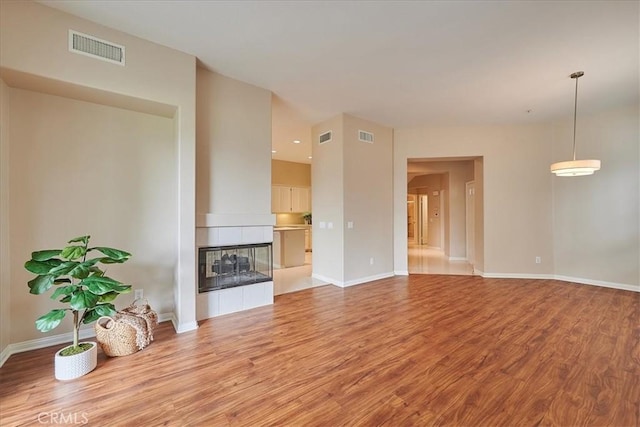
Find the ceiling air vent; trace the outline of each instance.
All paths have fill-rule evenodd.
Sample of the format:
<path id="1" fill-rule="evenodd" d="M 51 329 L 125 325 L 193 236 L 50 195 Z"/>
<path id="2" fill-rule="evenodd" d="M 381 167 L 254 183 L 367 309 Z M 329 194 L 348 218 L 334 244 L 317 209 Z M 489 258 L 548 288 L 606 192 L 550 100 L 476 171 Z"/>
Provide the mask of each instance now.
<path id="1" fill-rule="evenodd" d="M 72 30 L 69 30 L 69 51 L 88 56 L 105 61 L 125 66 L 125 47 L 101 39 Z"/>
<path id="2" fill-rule="evenodd" d="M 359 129 L 358 134 L 359 141 L 370 143 L 374 143 L 374 134 L 366 131 L 360 130 Z"/>
<path id="3" fill-rule="evenodd" d="M 319 135 L 319 144 L 323 144 L 331 141 L 332 137 L 332 131 L 328 131 Z"/>

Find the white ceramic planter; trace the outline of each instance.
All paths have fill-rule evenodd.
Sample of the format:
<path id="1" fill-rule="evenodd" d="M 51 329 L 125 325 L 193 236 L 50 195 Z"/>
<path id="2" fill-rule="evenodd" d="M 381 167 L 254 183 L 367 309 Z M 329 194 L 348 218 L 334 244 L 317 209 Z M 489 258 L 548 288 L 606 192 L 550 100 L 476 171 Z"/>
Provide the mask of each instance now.
<path id="1" fill-rule="evenodd" d="M 97 365 L 97 344 L 94 342 L 87 342 L 88 344 L 92 344 L 92 348 L 82 353 L 69 356 L 61 356 L 60 354 L 64 348 L 55 353 L 55 378 L 59 380 L 71 380 L 82 376 L 92 371 Z"/>

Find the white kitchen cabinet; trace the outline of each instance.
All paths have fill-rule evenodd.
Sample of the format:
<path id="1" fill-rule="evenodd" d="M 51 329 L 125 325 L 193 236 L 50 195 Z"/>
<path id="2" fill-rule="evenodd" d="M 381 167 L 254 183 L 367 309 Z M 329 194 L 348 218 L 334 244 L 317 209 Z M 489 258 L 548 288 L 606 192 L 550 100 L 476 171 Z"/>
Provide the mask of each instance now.
<path id="1" fill-rule="evenodd" d="M 276 213 L 285 212 L 292 212 L 291 207 L 291 187 L 281 186 L 272 186 L 272 212 Z"/>
<path id="2" fill-rule="evenodd" d="M 289 213 L 294 212 L 299 213 L 306 212 L 311 210 L 311 204 L 310 187 L 295 187 L 275 185 L 272 188 L 272 212 L 277 213 Z"/>
<path id="3" fill-rule="evenodd" d="M 311 207 L 310 200 L 310 188 L 295 187 L 291 187 L 291 206 L 292 212 L 303 212 L 310 211 Z"/>

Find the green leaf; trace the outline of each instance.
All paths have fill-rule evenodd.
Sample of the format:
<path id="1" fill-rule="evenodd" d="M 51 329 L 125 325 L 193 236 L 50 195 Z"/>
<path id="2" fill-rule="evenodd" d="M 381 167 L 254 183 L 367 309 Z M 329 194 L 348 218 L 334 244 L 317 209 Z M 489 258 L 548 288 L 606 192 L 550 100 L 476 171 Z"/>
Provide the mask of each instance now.
<path id="1" fill-rule="evenodd" d="M 83 265 L 89 266 L 93 266 L 99 262 L 101 262 L 102 258 L 98 257 L 100 258 L 95 258 L 87 260 L 83 262 Z"/>
<path id="2" fill-rule="evenodd" d="M 51 299 L 55 299 L 62 295 L 71 295 L 78 287 L 75 285 L 68 285 L 70 286 L 59 287 L 55 290 L 51 297 Z"/>
<path id="3" fill-rule="evenodd" d="M 63 283 L 71 283 L 71 280 L 67 278 L 57 278 L 59 279 L 55 279 L 54 282 L 55 285 L 59 285 Z"/>
<path id="4" fill-rule="evenodd" d="M 120 293 L 121 292 L 112 292 L 114 291 L 100 295 L 99 297 L 98 304 L 109 303 L 115 300 Z"/>
<path id="5" fill-rule="evenodd" d="M 26 270 L 32 273 L 37 274 L 49 274 L 50 270 L 56 267 L 62 263 L 62 261 L 57 259 L 52 259 L 43 261 L 33 260 L 33 259 L 26 262 L 24 266 Z"/>
<path id="6" fill-rule="evenodd" d="M 97 250 L 105 255 L 113 262 L 121 263 L 126 261 L 131 257 L 131 253 L 117 249 L 105 247 L 94 247 L 89 250 Z M 102 258 L 102 262 L 105 263 L 104 258 Z"/>
<path id="7" fill-rule="evenodd" d="M 77 279 L 83 279 L 89 276 L 91 272 L 91 267 L 88 266 L 83 263 L 80 263 L 68 273 L 68 274 Z"/>
<path id="8" fill-rule="evenodd" d="M 37 319 L 35 323 L 38 330 L 42 332 L 47 332 L 53 329 L 59 325 L 64 317 L 65 317 L 66 311 L 65 309 L 55 309 Z"/>
<path id="9" fill-rule="evenodd" d="M 90 260 L 83 262 L 71 261 L 67 261 L 62 263 L 58 266 L 50 270 L 48 273 L 59 276 L 64 275 L 69 275 L 75 278 L 79 279 L 83 279 L 89 276 L 91 272 L 95 271 L 94 263 L 95 264 L 100 261 L 100 257 L 95 259 Z"/>
<path id="10" fill-rule="evenodd" d="M 69 296 L 71 295 L 67 296 L 60 300 L 61 303 L 69 303 L 71 300 L 71 296 Z"/>
<path id="11" fill-rule="evenodd" d="M 63 249 L 60 254 L 61 257 L 67 259 L 72 260 L 77 259 L 82 257 L 86 254 L 87 250 L 84 246 L 79 246 L 71 245 L 73 246 L 68 246 Z"/>
<path id="12" fill-rule="evenodd" d="M 131 289 L 131 285 L 127 285 L 115 280 L 108 277 L 102 276 L 91 276 L 84 279 L 81 283 L 82 285 L 87 287 L 89 291 L 90 291 L 98 295 L 102 295 L 111 292 L 115 292 L 122 293 L 127 292 Z"/>
<path id="13" fill-rule="evenodd" d="M 70 306 L 75 310 L 89 309 L 94 307 L 98 301 L 98 296 L 90 291 L 78 290 L 71 295 Z"/>
<path id="14" fill-rule="evenodd" d="M 56 257 L 61 254 L 61 250 L 57 249 L 52 249 L 54 250 L 45 250 L 34 252 L 32 252 L 32 259 L 36 261 L 46 261 Z"/>
<path id="15" fill-rule="evenodd" d="M 54 280 L 54 276 L 50 275 L 40 275 L 28 282 L 29 289 L 31 294 L 39 295 L 47 291 L 53 284 Z"/>
<path id="16" fill-rule="evenodd" d="M 92 309 L 86 311 L 81 323 L 88 324 L 96 320 L 102 316 L 113 316 L 116 312 L 115 307 L 111 304 L 100 304 Z"/>
<path id="17" fill-rule="evenodd" d="M 92 273 L 103 272 L 98 268 L 93 265 L 100 261 L 100 258 L 96 258 L 94 259 L 88 260 L 78 264 L 71 270 L 67 273 L 73 277 L 79 279 L 83 279 L 87 277 Z"/>
<path id="18" fill-rule="evenodd" d="M 94 266 L 90 268 L 90 272 L 94 274 L 91 275 L 98 276 L 103 276 L 104 274 L 104 272 L 97 267 Z"/>
<path id="19" fill-rule="evenodd" d="M 82 242 L 85 247 L 87 245 L 90 238 L 90 235 L 86 235 L 86 236 L 77 237 L 67 242 L 70 243 Z"/>
<path id="20" fill-rule="evenodd" d="M 61 276 L 69 274 L 73 269 L 77 267 L 80 263 L 75 261 L 66 261 L 54 268 L 49 271 L 49 274 L 56 276 Z"/>

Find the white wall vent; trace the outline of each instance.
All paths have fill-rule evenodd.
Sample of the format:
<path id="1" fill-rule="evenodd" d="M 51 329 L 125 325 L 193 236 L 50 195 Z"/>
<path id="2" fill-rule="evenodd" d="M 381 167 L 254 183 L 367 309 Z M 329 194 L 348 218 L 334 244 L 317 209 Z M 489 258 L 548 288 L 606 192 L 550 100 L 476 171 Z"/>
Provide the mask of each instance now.
<path id="1" fill-rule="evenodd" d="M 114 43 L 97 38 L 93 36 L 81 33 L 73 30 L 69 30 L 69 51 L 124 66 L 125 64 L 125 47 Z"/>
<path id="2" fill-rule="evenodd" d="M 328 131 L 319 135 L 319 144 L 323 144 L 331 141 L 332 139 L 332 131 Z"/>
<path id="3" fill-rule="evenodd" d="M 358 133 L 358 137 L 359 141 L 370 143 L 374 143 L 374 134 L 370 132 L 359 130 Z"/>

